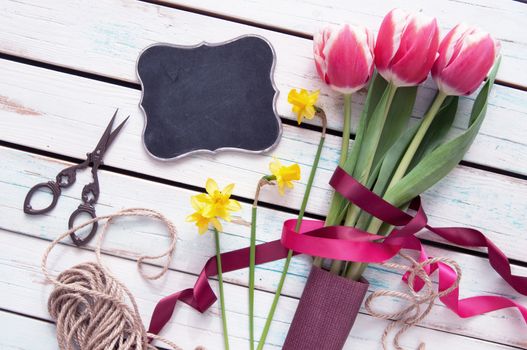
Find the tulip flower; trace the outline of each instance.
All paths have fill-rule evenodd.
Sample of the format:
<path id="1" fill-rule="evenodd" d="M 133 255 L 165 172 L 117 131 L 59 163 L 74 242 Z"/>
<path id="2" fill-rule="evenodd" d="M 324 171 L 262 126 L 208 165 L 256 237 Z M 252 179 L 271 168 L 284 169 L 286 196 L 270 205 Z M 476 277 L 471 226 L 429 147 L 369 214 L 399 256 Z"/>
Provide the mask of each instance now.
<path id="1" fill-rule="evenodd" d="M 447 96 L 453 96 L 468 95 L 475 91 L 486 77 L 492 67 L 499 52 L 499 46 L 488 33 L 474 27 L 470 27 L 464 24 L 459 24 L 450 31 L 442 41 L 439 48 L 439 55 L 432 68 L 432 75 L 439 89 L 437 95 L 424 116 L 418 129 L 406 150 L 388 186 L 388 191 L 394 187 L 406 174 L 413 159 L 426 134 Z M 368 232 L 376 232 L 382 223 L 379 219 L 373 219 L 368 228 Z"/>
<path id="2" fill-rule="evenodd" d="M 374 55 L 373 51 L 374 43 L 374 37 L 370 30 L 365 27 L 345 24 L 338 26 L 328 26 L 317 32 L 314 37 L 314 58 L 317 71 L 322 80 L 334 90 L 344 94 L 344 120 L 342 144 L 339 165 L 343 166 L 347 158 L 349 146 L 351 123 L 351 94 L 363 88 L 368 82 L 372 76 L 373 72 Z"/>
<path id="3" fill-rule="evenodd" d="M 386 15 L 380 27 L 375 48 L 375 64 L 380 75 L 389 82 L 398 87 L 418 85 L 426 79 L 435 61 L 439 44 L 439 31 L 436 19 L 425 16 L 419 13 L 409 14 L 400 9 L 394 9 Z"/>
<path id="4" fill-rule="evenodd" d="M 314 54 L 316 69 L 321 79 L 333 89 L 344 94 L 350 94 L 361 89 L 367 84 L 373 73 L 374 53 L 373 55 L 374 37 L 368 28 L 360 26 L 354 26 L 347 24 L 337 26 L 329 26 L 316 33 L 314 37 Z"/>
<path id="5" fill-rule="evenodd" d="M 441 43 L 439 50 L 439 55 L 432 69 L 432 75 L 440 91 L 448 95 L 469 95 L 475 91 L 483 81 L 494 64 L 495 59 L 498 55 L 499 51 L 499 44 L 486 32 L 474 27 L 468 26 L 465 24 L 457 24 L 446 36 Z"/>

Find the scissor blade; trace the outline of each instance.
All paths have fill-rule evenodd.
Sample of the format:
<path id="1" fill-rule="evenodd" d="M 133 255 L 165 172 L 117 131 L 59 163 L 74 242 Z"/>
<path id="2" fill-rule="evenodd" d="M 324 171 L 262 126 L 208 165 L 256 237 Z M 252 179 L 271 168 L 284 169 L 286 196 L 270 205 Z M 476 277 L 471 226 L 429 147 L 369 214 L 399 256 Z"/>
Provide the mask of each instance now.
<path id="1" fill-rule="evenodd" d="M 120 132 L 124 125 L 128 120 L 130 116 L 127 116 L 125 120 L 112 132 L 111 133 L 106 144 L 106 150 L 114 140 L 118 133 Z"/>
<path id="2" fill-rule="evenodd" d="M 112 117 L 106 128 L 97 145 L 94 152 L 101 155 L 105 152 L 108 142 L 109 138 L 111 134 L 112 127 L 118 111 L 118 109 L 117 108 Z"/>

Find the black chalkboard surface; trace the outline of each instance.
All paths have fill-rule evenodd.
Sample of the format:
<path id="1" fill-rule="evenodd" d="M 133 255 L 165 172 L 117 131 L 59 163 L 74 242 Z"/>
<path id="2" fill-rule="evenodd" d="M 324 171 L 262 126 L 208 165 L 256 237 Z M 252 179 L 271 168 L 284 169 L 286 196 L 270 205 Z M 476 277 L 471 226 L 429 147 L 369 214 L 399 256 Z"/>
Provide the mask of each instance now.
<path id="1" fill-rule="evenodd" d="M 137 65 L 137 73 L 141 82 L 143 95 L 140 103 L 146 117 L 143 139 L 147 151 L 154 157 L 165 160 L 177 158 L 195 152 L 214 152 L 220 150 L 241 150 L 253 152 L 260 152 L 268 150 L 276 144 L 281 133 L 281 124 L 275 108 L 276 89 L 273 82 L 273 76 L 275 57 L 273 49 L 265 39 L 257 36 L 244 36 L 231 41 L 218 44 L 203 43 L 197 46 L 181 46 L 166 44 L 156 44 L 145 49 L 140 55 Z"/>

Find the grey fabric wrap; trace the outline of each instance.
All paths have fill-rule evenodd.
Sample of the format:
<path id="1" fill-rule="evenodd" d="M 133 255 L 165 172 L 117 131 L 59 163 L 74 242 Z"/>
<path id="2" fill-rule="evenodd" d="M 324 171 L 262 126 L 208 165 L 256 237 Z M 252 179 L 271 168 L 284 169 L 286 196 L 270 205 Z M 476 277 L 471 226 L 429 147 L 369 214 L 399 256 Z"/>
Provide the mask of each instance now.
<path id="1" fill-rule="evenodd" d="M 283 347 L 284 350 L 341 350 L 344 345 L 351 330 L 369 285 L 366 280 L 352 281 L 330 273 L 320 268 L 313 266 L 310 273 Z"/>

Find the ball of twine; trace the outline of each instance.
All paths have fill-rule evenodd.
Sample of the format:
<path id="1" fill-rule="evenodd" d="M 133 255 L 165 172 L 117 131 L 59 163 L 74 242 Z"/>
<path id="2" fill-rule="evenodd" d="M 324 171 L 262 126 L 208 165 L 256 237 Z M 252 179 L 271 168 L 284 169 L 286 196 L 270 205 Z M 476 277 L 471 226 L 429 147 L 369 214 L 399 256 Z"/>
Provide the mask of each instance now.
<path id="1" fill-rule="evenodd" d="M 177 232 L 172 222 L 158 212 L 149 209 L 131 208 L 109 215 L 94 218 L 63 233 L 49 245 L 44 254 L 41 267 L 46 279 L 55 286 L 48 300 L 48 311 L 56 322 L 58 343 L 61 350 L 93 350 L 120 349 L 152 350 L 157 349 L 149 342 L 155 339 L 163 342 L 175 350 L 182 350 L 179 346 L 168 340 L 147 332 L 142 322 L 134 296 L 127 287 L 114 276 L 110 272 L 101 262 L 101 245 L 111 222 L 117 217 L 130 216 L 148 217 L 160 220 L 167 226 L 170 240 L 167 250 L 159 255 L 138 257 L 137 264 L 140 275 L 144 278 L 150 280 L 158 279 L 167 272 L 176 246 Z M 107 220 L 98 238 L 95 248 L 96 262 L 86 262 L 67 269 L 54 278 L 47 269 L 48 255 L 60 241 L 80 229 L 101 220 Z M 152 275 L 146 274 L 143 270 L 143 263 L 147 260 L 155 260 L 166 257 L 161 272 Z M 205 350 L 200 345 L 196 350 Z"/>

